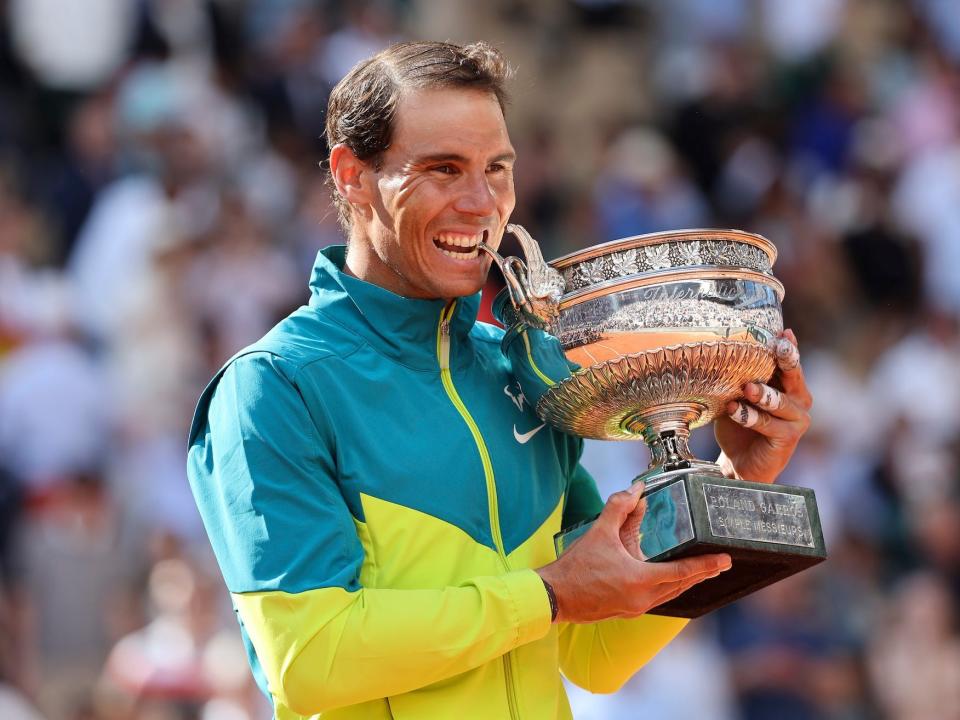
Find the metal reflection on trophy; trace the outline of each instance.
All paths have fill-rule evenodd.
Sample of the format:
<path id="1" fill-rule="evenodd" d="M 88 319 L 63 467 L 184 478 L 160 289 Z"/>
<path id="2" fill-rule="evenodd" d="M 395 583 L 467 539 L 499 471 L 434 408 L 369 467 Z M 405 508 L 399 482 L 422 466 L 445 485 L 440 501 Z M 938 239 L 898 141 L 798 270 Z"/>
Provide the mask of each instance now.
<path id="1" fill-rule="evenodd" d="M 762 236 L 734 230 L 687 230 L 641 235 L 594 246 L 546 263 L 536 242 L 521 226 L 507 225 L 522 245 L 525 258 L 503 257 L 484 245 L 503 272 L 507 287 L 494 303 L 494 313 L 507 329 L 502 345 L 524 394 L 544 420 L 565 431 L 585 438 L 645 441 L 651 452 L 650 466 L 635 479 L 646 483 L 647 510 L 639 527 L 630 528 L 642 558 L 657 561 L 713 552 L 727 552 L 733 557 L 733 568 L 654 610 L 657 614 L 696 617 L 825 559 L 825 549 L 813 490 L 727 479 L 716 464 L 693 457 L 688 446 L 689 430 L 709 423 L 733 399 L 741 398 L 745 382 L 768 382 L 776 369 L 772 342 L 783 328 L 781 304 L 785 289 L 772 273 L 777 250 Z M 560 532 L 555 539 L 559 554 L 589 528 L 590 521 Z"/>

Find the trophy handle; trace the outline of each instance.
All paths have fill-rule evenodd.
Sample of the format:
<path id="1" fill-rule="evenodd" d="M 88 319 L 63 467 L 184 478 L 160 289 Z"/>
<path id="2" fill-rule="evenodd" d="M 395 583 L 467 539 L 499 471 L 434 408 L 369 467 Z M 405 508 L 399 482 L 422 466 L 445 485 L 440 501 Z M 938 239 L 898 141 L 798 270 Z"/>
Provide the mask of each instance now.
<path id="1" fill-rule="evenodd" d="M 559 305 L 564 287 L 562 276 L 545 261 L 538 244 L 522 226 L 511 223 L 506 226 L 506 231 L 516 236 L 523 250 L 526 262 L 514 256 L 505 258 L 491 248 L 485 243 L 481 243 L 479 247 L 490 255 L 502 272 L 506 282 L 511 301 L 525 323 L 531 326 L 543 329 L 549 329 L 559 316 Z"/>
<path id="2" fill-rule="evenodd" d="M 487 252 L 498 266 L 505 279 L 508 292 L 513 306 L 519 311 L 526 313 L 531 312 L 532 308 L 529 297 L 527 280 L 528 272 L 526 267 L 522 260 L 514 256 L 504 257 L 484 243 L 480 243 L 479 248 Z"/>

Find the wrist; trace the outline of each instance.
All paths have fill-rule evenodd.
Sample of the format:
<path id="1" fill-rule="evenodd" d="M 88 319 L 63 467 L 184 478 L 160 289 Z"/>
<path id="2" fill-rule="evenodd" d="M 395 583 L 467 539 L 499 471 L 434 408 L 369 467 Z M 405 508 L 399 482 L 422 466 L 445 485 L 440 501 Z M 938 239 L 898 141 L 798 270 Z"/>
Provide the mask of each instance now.
<path id="1" fill-rule="evenodd" d="M 550 606 L 551 616 L 551 621 L 552 623 L 556 622 L 559 614 L 559 605 L 555 591 L 551 583 L 541 576 L 541 581 L 542 581 L 547 594 Z"/>
<path id="2" fill-rule="evenodd" d="M 551 622 L 557 622 L 561 615 L 560 600 L 560 596 L 557 591 L 558 586 L 562 581 L 555 569 L 556 562 L 535 570 L 542 582 L 549 601 L 551 616 Z"/>

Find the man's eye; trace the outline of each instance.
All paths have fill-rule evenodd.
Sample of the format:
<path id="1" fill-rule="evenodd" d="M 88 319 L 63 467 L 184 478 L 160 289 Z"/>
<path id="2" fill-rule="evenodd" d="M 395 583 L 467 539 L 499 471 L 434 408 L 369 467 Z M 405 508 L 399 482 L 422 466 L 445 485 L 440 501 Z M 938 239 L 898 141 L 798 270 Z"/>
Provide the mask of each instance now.
<path id="1" fill-rule="evenodd" d="M 502 172 L 506 170 L 506 166 L 501 163 L 492 163 L 488 168 L 488 172 Z"/>
<path id="2" fill-rule="evenodd" d="M 442 165 L 434 166 L 430 168 L 432 172 L 437 172 L 443 174 L 451 175 L 456 173 L 456 168 L 451 165 L 446 165 Z"/>

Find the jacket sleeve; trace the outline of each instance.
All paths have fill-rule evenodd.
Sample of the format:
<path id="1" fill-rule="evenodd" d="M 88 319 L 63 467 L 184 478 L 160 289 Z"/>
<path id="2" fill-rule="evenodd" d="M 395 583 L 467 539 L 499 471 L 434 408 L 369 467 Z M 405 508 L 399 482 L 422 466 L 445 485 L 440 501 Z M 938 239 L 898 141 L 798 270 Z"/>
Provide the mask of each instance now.
<path id="1" fill-rule="evenodd" d="M 418 590 L 367 589 L 358 583 L 364 555 L 350 510 L 338 488 L 333 434 L 323 408 L 307 407 L 295 384 L 295 372 L 275 355 L 257 353 L 236 359 L 202 398 L 190 440 L 188 471 L 195 498 L 243 628 L 251 642 L 274 700 L 304 715 L 406 692 L 463 672 L 546 635 L 550 628 L 549 602 L 539 576 L 531 570 L 474 578 L 455 587 Z"/>
<path id="2" fill-rule="evenodd" d="M 682 630 L 688 621 L 684 619 L 647 614 L 633 619 L 614 619 L 592 624 L 564 624 L 559 631 L 561 671 L 570 681 L 587 690 L 597 693 L 611 693 L 616 691 L 635 673 L 650 660 Z M 603 505 L 594 480 L 582 466 L 576 463 L 567 485 L 567 498 L 563 521 L 564 527 L 592 518 L 599 513 Z M 578 459 L 582 446 L 582 440 L 575 453 Z"/>
<path id="3" fill-rule="evenodd" d="M 578 686 L 595 693 L 614 693 L 675 637 L 688 624 L 686 619 L 646 614 L 634 619 L 615 619 L 587 625 L 566 624 L 560 628 L 560 667 L 565 677 Z"/>

